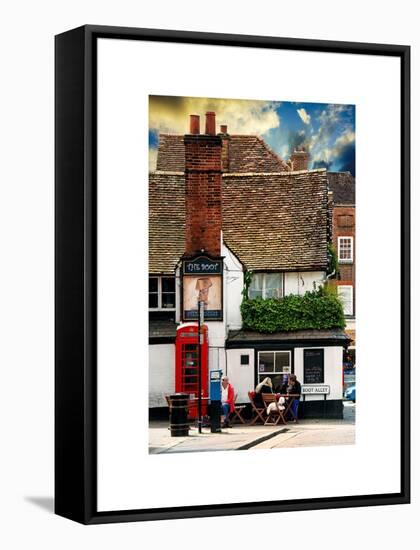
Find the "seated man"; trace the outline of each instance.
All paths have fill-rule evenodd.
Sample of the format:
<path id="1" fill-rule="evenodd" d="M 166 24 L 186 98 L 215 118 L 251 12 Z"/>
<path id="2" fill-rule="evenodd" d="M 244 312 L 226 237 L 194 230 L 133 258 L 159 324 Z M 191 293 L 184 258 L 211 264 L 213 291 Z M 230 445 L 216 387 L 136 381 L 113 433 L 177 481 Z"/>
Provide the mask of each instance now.
<path id="1" fill-rule="evenodd" d="M 224 416 L 224 420 L 222 426 L 223 428 L 229 427 L 229 416 L 234 410 L 234 390 L 233 386 L 229 382 L 228 376 L 223 376 L 221 380 L 222 380 L 222 397 L 221 395 L 222 411 Z"/>
<path id="2" fill-rule="evenodd" d="M 297 395 L 293 400 L 291 405 L 291 409 L 293 412 L 292 420 L 297 423 L 298 410 L 301 392 L 301 385 L 297 378 L 295 374 L 290 374 L 289 377 L 287 391 L 288 394 Z"/>

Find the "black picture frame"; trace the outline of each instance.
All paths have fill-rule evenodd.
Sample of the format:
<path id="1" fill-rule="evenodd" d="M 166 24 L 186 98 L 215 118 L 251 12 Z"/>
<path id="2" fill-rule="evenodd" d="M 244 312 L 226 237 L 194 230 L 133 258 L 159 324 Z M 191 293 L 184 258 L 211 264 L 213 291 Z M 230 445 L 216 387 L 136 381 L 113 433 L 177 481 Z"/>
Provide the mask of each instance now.
<path id="1" fill-rule="evenodd" d="M 306 510 L 410 503 L 410 175 L 410 46 L 361 43 L 161 30 L 86 25 L 59 35 L 55 39 L 55 126 L 56 138 L 55 161 L 55 430 L 55 512 L 64 517 L 87 524 Z M 96 68 L 97 42 L 99 38 L 278 49 L 397 57 L 401 64 L 401 306 L 401 487 L 398 493 L 275 501 L 98 512 L 97 507 L 97 437 L 96 308 L 97 304 L 96 289 L 97 268 L 96 261 Z"/>

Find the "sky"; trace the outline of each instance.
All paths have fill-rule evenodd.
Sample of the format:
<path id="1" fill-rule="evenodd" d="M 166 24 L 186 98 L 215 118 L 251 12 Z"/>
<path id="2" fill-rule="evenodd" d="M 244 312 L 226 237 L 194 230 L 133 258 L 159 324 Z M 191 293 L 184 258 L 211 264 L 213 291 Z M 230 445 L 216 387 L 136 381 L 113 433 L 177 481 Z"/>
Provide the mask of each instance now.
<path id="1" fill-rule="evenodd" d="M 282 159 L 287 161 L 296 146 L 305 146 L 310 155 L 309 168 L 326 168 L 330 171 L 349 171 L 355 176 L 355 105 L 275 101 L 203 98 L 168 96 L 149 96 L 149 148 L 150 170 L 155 169 L 159 132 L 181 134 L 189 133 L 189 114 L 200 114 L 201 132 L 204 133 L 205 111 L 215 111 L 217 130 L 221 124 L 227 124 L 229 134 L 253 134 L 261 136 L 266 142 Z"/>

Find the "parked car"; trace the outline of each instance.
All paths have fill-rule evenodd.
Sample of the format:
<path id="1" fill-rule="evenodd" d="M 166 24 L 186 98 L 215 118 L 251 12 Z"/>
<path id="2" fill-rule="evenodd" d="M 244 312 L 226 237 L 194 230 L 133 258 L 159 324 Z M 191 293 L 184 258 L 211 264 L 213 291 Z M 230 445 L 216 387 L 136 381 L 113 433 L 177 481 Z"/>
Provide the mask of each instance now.
<path id="1" fill-rule="evenodd" d="M 354 385 L 347 388 L 344 393 L 344 397 L 354 402 L 356 402 L 356 386 Z"/>

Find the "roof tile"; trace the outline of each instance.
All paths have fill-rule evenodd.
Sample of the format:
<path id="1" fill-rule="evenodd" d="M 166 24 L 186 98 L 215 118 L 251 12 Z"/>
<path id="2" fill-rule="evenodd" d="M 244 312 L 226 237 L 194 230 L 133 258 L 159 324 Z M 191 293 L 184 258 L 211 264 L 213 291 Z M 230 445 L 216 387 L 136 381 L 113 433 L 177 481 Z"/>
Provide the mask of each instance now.
<path id="1" fill-rule="evenodd" d="M 269 172 L 290 171 L 290 166 L 285 162 L 273 151 L 269 147 L 262 138 L 255 135 L 229 135 L 229 172 Z M 185 152 L 183 139 L 183 135 L 164 134 L 160 134 L 159 141 L 156 170 L 161 171 L 161 170 L 172 171 L 184 171 L 185 165 Z"/>
<path id="2" fill-rule="evenodd" d="M 224 241 L 247 269 L 268 271 L 321 270 L 327 266 L 327 180 L 326 169 L 312 171 L 269 173 L 245 173 L 225 174 L 222 180 L 222 224 Z M 177 263 L 184 251 L 185 215 L 185 183 L 184 174 L 150 173 L 149 185 L 149 273 L 173 273 Z"/>

